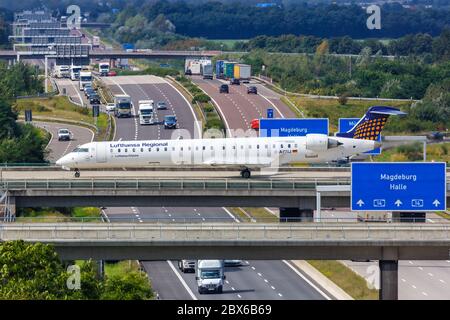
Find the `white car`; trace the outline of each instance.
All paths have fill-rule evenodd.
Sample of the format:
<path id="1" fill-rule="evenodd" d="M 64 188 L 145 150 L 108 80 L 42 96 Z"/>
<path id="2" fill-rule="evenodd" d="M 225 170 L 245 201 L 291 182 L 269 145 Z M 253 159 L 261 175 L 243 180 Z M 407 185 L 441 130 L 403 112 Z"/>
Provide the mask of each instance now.
<path id="1" fill-rule="evenodd" d="M 106 106 L 106 111 L 109 112 L 113 112 L 115 109 L 115 104 L 113 103 L 108 103 Z"/>

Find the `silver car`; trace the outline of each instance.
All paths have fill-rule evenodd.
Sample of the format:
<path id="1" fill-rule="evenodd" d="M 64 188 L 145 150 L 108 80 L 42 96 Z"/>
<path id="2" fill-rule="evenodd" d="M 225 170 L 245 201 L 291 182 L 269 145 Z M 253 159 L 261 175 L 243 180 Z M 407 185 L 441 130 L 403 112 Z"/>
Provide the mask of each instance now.
<path id="1" fill-rule="evenodd" d="M 158 101 L 160 102 L 157 102 L 157 110 L 166 110 L 167 108 L 166 102 L 162 101 Z"/>

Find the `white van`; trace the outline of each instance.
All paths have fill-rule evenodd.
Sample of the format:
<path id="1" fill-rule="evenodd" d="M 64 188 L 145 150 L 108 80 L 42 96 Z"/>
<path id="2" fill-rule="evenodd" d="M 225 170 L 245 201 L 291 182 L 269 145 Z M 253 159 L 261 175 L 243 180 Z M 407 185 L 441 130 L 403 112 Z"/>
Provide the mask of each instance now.
<path id="1" fill-rule="evenodd" d="M 226 278 L 224 274 L 224 267 L 223 260 L 198 260 L 196 267 L 196 279 L 197 283 L 198 291 L 201 294 L 208 292 L 222 293 L 223 289 L 223 283 Z"/>

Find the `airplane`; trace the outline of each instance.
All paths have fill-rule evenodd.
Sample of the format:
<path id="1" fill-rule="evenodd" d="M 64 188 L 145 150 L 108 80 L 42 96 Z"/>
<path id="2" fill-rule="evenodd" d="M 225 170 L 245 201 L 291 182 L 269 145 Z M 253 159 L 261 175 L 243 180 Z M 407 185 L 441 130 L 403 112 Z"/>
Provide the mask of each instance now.
<path id="1" fill-rule="evenodd" d="M 123 168 L 141 168 L 158 165 L 192 165 L 196 166 L 215 165 L 231 165 L 240 167 L 241 177 L 248 179 L 252 175 L 248 166 L 267 167 L 285 165 L 292 162 L 321 163 L 339 161 L 381 147 L 381 143 L 377 140 L 390 115 L 406 115 L 398 109 L 385 106 L 372 106 L 366 113 L 349 131 L 330 136 L 323 134 L 306 134 L 306 136 L 231 138 L 215 139 L 193 139 L 94 142 L 81 145 L 68 154 L 57 160 L 56 164 L 67 170 L 74 169 L 76 178 L 80 177 L 80 169 Z"/>

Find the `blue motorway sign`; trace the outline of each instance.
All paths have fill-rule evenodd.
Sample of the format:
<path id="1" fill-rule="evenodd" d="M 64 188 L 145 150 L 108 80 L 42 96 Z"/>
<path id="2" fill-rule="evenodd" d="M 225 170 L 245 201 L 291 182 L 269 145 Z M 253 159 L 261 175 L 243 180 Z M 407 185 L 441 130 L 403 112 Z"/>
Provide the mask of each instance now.
<path id="1" fill-rule="evenodd" d="M 268 108 L 267 111 L 267 118 L 271 119 L 272 118 L 274 117 L 274 110 L 270 108 Z"/>
<path id="2" fill-rule="evenodd" d="M 381 163 L 366 162 L 355 162 L 351 164 L 351 211 L 442 211 L 446 210 L 446 163 L 435 163 L 431 162 L 427 163 L 413 162 L 406 163 L 400 162 Z"/>
<path id="3" fill-rule="evenodd" d="M 328 118 L 303 118 L 299 119 L 297 118 L 281 119 L 277 118 L 275 119 L 260 119 L 260 137 L 274 137 L 278 136 L 282 137 L 287 136 L 304 136 L 311 133 L 328 135 Z"/>
<path id="4" fill-rule="evenodd" d="M 360 119 L 361 118 L 339 118 L 338 127 L 338 132 L 346 132 L 353 128 L 357 123 Z M 376 148 L 376 149 L 367 152 L 364 154 L 373 155 L 380 155 L 381 153 L 381 148 Z M 377 141 L 381 142 L 381 135 L 380 135 Z"/>

